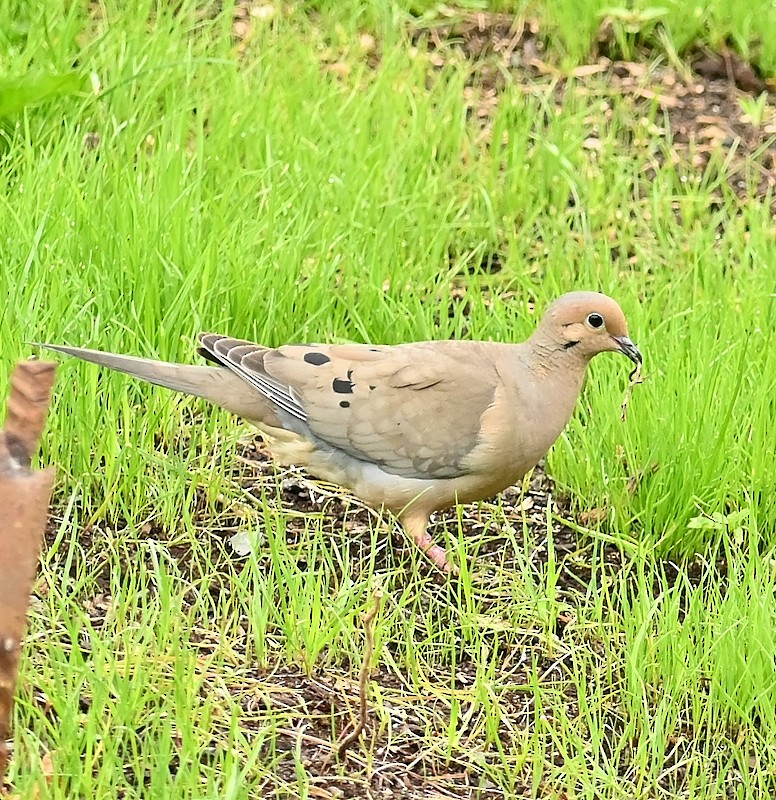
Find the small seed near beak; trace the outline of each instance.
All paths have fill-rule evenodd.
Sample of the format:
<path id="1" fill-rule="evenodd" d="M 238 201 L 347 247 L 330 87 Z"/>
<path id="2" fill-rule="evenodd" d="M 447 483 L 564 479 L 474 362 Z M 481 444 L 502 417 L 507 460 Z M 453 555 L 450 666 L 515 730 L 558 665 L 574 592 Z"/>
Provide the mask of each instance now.
<path id="1" fill-rule="evenodd" d="M 629 376 L 629 383 L 626 389 L 625 396 L 621 405 L 621 421 L 624 422 L 627 416 L 627 409 L 633 387 L 644 382 L 644 378 L 641 373 L 642 364 L 639 360 Z"/>

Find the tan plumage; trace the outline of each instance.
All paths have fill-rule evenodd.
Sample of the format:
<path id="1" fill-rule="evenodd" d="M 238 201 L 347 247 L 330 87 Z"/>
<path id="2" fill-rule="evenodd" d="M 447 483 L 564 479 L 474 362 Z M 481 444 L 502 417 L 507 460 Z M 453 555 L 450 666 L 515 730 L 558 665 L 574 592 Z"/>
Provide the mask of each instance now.
<path id="1" fill-rule="evenodd" d="M 433 341 L 390 346 L 350 345 L 287 345 L 275 349 L 215 334 L 200 334 L 201 352 L 218 366 L 187 366 L 64 346 L 45 346 L 126 373 L 165 387 L 205 398 L 255 423 L 266 436 L 273 455 L 280 461 L 304 466 L 314 475 L 341 485 L 374 507 L 384 506 L 398 516 L 417 545 L 444 571 L 452 568 L 443 549 L 432 543 L 426 529 L 430 514 L 442 508 L 491 496 L 520 479 L 549 449 L 572 414 L 590 358 L 602 351 L 620 351 L 639 364 L 642 356 L 628 337 L 624 316 L 615 300 L 595 292 L 574 292 L 554 302 L 531 337 L 521 344 L 461 341 Z"/>

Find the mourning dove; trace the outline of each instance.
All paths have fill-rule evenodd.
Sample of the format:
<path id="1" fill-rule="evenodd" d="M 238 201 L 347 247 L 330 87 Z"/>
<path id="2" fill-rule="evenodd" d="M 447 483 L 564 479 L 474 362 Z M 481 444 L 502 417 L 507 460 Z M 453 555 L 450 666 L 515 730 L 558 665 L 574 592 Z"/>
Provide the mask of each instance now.
<path id="1" fill-rule="evenodd" d="M 303 466 L 313 475 L 342 486 L 374 508 L 384 507 L 395 514 L 418 547 L 444 572 L 454 569 L 443 548 L 433 543 L 427 529 L 431 513 L 450 506 L 490 497 L 516 482 L 545 455 L 571 417 L 590 358 L 604 351 L 622 352 L 638 366 L 642 354 L 628 337 L 625 317 L 615 300 L 594 292 L 572 292 L 552 303 L 532 336 L 520 345 L 481 341 L 429 341 L 388 346 L 354 345 L 287 345 L 275 348 L 209 333 L 199 335 L 200 353 L 218 366 L 183 365 L 66 346 L 44 346 L 137 377 L 167 388 L 204 398 L 256 424 L 278 462 Z"/>

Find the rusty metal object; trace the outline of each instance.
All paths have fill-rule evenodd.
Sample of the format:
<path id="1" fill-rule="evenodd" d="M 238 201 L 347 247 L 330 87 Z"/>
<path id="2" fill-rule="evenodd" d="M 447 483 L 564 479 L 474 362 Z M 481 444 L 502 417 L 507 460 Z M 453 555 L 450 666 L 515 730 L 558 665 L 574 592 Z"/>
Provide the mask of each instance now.
<path id="1" fill-rule="evenodd" d="M 36 571 L 41 543 L 47 519 L 50 493 L 54 478 L 53 468 L 32 472 L 30 465 L 44 427 L 57 365 L 50 362 L 28 361 L 18 364 L 12 376 L 6 426 L 0 433 L 0 788 L 7 763 L 6 739 L 9 735 L 12 705 L 29 597 Z"/>

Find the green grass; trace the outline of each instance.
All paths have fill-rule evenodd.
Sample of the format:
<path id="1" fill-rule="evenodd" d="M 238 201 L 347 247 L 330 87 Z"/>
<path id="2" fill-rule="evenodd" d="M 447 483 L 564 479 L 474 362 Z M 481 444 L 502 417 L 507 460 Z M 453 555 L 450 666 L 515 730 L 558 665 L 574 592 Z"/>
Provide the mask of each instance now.
<path id="1" fill-rule="evenodd" d="M 570 67 L 584 61 L 592 51 L 600 50 L 629 59 L 638 58 L 639 48 L 646 46 L 663 55 L 689 54 L 702 45 L 717 50 L 723 47 L 730 47 L 771 75 L 776 67 L 776 46 L 770 33 L 776 20 L 776 11 L 769 0 L 748 0 L 738 3 L 715 0 L 700 3 L 696 0 L 630 0 L 626 2 L 603 0 L 556 0 L 551 3 L 540 0 L 466 0 L 457 4 L 446 5 L 430 0 L 405 0 L 397 5 L 423 20 L 451 19 L 457 15 L 453 9 L 474 12 L 491 10 L 539 21 L 540 36 L 550 45 L 550 58 Z M 386 7 L 380 3 L 363 3 L 361 7 L 361 20 L 377 25 L 385 16 L 378 11 Z M 341 4 L 335 2 L 318 2 L 315 6 L 333 14 Z M 598 43 L 598 32 L 603 27 L 608 27 L 608 34 Z"/>
<path id="2" fill-rule="evenodd" d="M 458 60 L 439 70 L 404 37 L 407 9 L 381 3 L 286 5 L 239 45 L 231 36 L 231 8 L 206 14 L 194 3 L 39 4 L 0 2 L 0 75 L 80 75 L 79 92 L 51 95 L 4 120 L 0 175 L 2 373 L 31 351 L 24 341 L 56 341 L 188 361 L 198 330 L 219 331 L 267 342 L 338 340 L 390 342 L 457 336 L 519 342 L 535 327 L 537 309 L 570 288 L 600 289 L 619 299 L 646 359 L 647 382 L 634 391 L 626 423 L 618 418 L 629 365 L 616 357 L 596 359 L 575 418 L 549 456 L 548 469 L 574 515 L 599 510 L 587 551 L 560 560 L 551 545 L 559 530 L 553 510 L 535 507 L 522 518 L 500 501 L 451 518 L 439 535 L 465 565 L 460 582 L 440 582 L 401 537 L 385 535 L 385 522 L 349 510 L 346 526 L 331 523 L 342 502 L 322 491 L 315 513 L 293 511 L 273 478 L 232 468 L 246 429 L 220 411 L 73 361 L 62 364 L 41 461 L 58 467 L 54 543 L 44 554 L 21 675 L 11 781 L 23 797 L 38 783 L 42 797 L 194 797 L 323 796 L 317 766 L 305 760 L 337 737 L 351 714 L 363 640 L 359 619 L 379 578 L 387 594 L 378 622 L 370 731 L 348 768 L 330 767 L 334 778 L 365 787 L 374 765 L 401 761 L 412 746 L 427 772 L 458 775 L 485 790 L 574 798 L 770 796 L 776 783 L 774 659 L 776 508 L 772 463 L 776 384 L 774 240 L 770 205 L 730 189 L 731 163 L 720 156 L 702 173 L 654 156 L 670 146 L 648 129 L 662 116 L 598 85 L 592 96 L 568 86 L 557 112 L 551 82 L 526 92 L 508 80 L 488 129 L 468 114 L 464 98 L 473 67 Z M 773 71 L 771 3 L 665 3 L 659 21 L 678 53 L 699 37 L 716 46 L 727 38 Z M 558 64 L 576 64 L 588 53 L 602 3 L 520 6 L 541 16 Z M 336 682 L 334 706 L 311 702 L 308 683 Z M 254 554 L 238 559 L 227 540 L 238 529 L 252 537 Z M 40 776 L 42 756 L 52 751 L 57 775 L 49 785 Z M 622 562 L 613 569 L 607 540 L 623 546 Z M 587 568 L 586 579 L 569 582 L 569 564 Z M 584 148 L 594 129 L 601 149 Z M 374 33 L 376 50 L 355 34 Z"/>

